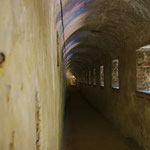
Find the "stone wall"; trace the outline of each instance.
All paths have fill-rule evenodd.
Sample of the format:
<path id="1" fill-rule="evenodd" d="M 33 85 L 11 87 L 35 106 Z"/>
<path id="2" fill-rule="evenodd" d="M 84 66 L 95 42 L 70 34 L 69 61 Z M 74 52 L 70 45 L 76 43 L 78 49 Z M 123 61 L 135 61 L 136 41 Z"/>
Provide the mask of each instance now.
<path id="1" fill-rule="evenodd" d="M 137 90 L 150 90 L 150 48 L 142 48 L 136 51 L 137 58 L 136 60 L 137 74 Z"/>
<path id="2" fill-rule="evenodd" d="M 59 150 L 60 148 L 61 135 L 62 131 L 63 101 L 63 93 L 62 88 L 63 82 L 62 67 L 57 65 L 57 40 L 56 27 L 54 15 L 54 0 L 1 0 L 0 3 L 0 134 L 0 150 Z"/>
<path id="3" fill-rule="evenodd" d="M 120 60 L 116 59 L 112 61 L 112 87 L 119 87 L 119 61 Z"/>

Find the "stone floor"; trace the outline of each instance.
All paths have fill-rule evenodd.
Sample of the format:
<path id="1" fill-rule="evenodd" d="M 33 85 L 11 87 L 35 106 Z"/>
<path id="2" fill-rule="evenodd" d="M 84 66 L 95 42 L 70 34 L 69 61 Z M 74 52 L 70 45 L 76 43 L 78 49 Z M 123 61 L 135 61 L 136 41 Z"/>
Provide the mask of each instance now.
<path id="1" fill-rule="evenodd" d="M 62 150 L 137 150 L 137 148 L 133 148 L 132 146 L 128 145 L 124 137 L 109 123 L 105 120 L 101 114 L 97 112 L 82 98 L 80 94 L 77 90 L 72 88 L 70 91 L 68 98 L 67 110 L 66 113 L 64 127 L 63 143 Z"/>

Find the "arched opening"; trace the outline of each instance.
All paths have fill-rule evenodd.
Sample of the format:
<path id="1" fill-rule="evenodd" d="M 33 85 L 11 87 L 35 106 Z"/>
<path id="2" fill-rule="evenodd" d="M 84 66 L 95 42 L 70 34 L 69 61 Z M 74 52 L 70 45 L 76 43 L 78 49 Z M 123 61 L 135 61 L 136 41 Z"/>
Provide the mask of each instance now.
<path id="1" fill-rule="evenodd" d="M 150 45 L 149 45 L 142 47 L 137 50 L 136 51 L 136 71 L 137 87 L 137 91 L 139 91 L 145 93 L 149 93 L 150 95 Z"/>
<path id="2" fill-rule="evenodd" d="M 112 88 L 119 89 L 119 59 L 115 59 L 113 60 L 112 61 Z"/>

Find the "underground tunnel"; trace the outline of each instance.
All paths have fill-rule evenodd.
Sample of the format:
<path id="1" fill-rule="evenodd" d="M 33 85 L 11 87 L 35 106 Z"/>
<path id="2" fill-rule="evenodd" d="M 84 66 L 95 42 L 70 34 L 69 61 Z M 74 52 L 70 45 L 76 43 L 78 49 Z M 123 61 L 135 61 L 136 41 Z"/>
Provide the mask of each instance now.
<path id="1" fill-rule="evenodd" d="M 0 98 L 0 150 L 150 150 L 150 30 L 150 0 L 14 0 L 1 0 L 0 5 Z"/>

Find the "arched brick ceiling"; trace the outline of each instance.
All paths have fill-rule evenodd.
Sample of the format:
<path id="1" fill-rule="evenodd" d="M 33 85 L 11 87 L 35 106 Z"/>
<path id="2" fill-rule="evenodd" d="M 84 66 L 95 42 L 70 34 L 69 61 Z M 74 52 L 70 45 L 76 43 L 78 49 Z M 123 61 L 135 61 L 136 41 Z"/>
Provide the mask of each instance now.
<path id="1" fill-rule="evenodd" d="M 113 55 L 113 53 L 119 53 L 124 50 L 131 46 L 134 50 L 139 47 L 150 43 L 150 0 L 61 0 L 63 10 L 63 14 L 61 14 L 60 7 L 60 0 L 56 0 L 57 27 L 60 38 L 62 42 L 62 48 L 65 66 L 74 74 L 78 75 L 87 68 L 94 63 L 98 64 L 100 60 L 103 55 L 108 54 Z M 61 16 L 63 16 L 63 21 L 64 31 L 62 25 L 62 20 Z"/>

